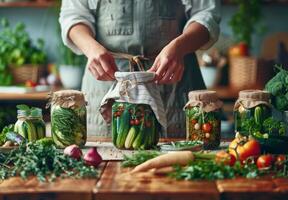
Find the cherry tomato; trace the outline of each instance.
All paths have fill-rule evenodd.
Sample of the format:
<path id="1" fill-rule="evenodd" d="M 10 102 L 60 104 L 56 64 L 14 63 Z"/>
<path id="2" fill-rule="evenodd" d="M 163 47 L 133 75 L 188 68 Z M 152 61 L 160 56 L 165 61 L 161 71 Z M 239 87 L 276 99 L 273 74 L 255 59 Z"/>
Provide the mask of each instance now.
<path id="1" fill-rule="evenodd" d="M 137 119 L 135 119 L 134 122 L 135 125 L 139 125 L 140 123 L 141 122 Z"/>
<path id="2" fill-rule="evenodd" d="M 206 133 L 210 133 L 212 129 L 212 125 L 209 123 L 204 123 L 202 126 L 202 130 Z"/>
<path id="3" fill-rule="evenodd" d="M 197 120 L 195 119 L 191 119 L 191 124 L 196 124 L 197 122 Z"/>
<path id="4" fill-rule="evenodd" d="M 257 157 L 260 155 L 261 151 L 260 143 L 256 140 L 253 139 L 246 142 L 239 140 L 241 139 L 236 138 L 230 143 L 229 148 L 229 153 L 233 155 L 234 155 L 235 158 L 239 160 L 243 163 L 247 158 L 252 157 L 256 158 Z"/>
<path id="5" fill-rule="evenodd" d="M 268 154 L 266 155 L 261 155 L 257 160 L 257 164 L 256 162 L 258 169 L 268 169 L 272 167 L 274 158 L 273 157 L 272 155 Z"/>
<path id="6" fill-rule="evenodd" d="M 283 169 L 285 161 L 286 161 L 286 156 L 284 155 L 278 155 L 275 160 L 275 165 L 277 169 Z"/>
<path id="7" fill-rule="evenodd" d="M 220 151 L 216 153 L 215 162 L 218 163 L 224 163 L 222 164 L 233 166 L 235 164 L 236 160 L 235 156 L 224 151 Z"/>
<path id="8" fill-rule="evenodd" d="M 131 119 L 130 121 L 130 125 L 135 125 L 135 120 Z"/>

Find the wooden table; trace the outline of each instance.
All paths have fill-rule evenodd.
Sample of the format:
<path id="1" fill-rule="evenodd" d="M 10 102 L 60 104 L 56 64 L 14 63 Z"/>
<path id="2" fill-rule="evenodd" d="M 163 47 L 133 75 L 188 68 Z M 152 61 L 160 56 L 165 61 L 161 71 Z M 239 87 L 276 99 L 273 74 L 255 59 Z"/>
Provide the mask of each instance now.
<path id="1" fill-rule="evenodd" d="M 130 200 L 134 199 L 141 200 L 184 200 L 188 199 L 213 200 L 238 200 L 249 199 L 266 200 L 271 199 L 276 200 L 281 199 L 285 200 L 288 199 L 288 179 L 273 179 L 269 177 L 258 179 L 249 179 L 239 178 L 230 180 L 208 181 L 177 181 L 167 177 L 160 176 L 156 176 L 150 173 L 143 173 L 135 175 L 130 174 L 128 169 L 120 168 L 120 161 L 106 161 L 101 164 L 100 169 L 101 173 L 99 178 L 82 180 L 64 179 L 51 183 L 39 183 L 36 178 L 31 178 L 25 181 L 20 178 L 11 178 L 0 183 L 0 200 L 34 200 L 39 199 L 44 200 L 49 199 L 66 200 L 72 200 L 76 199 L 87 200 L 93 199 L 98 200 Z M 91 138 L 94 140 L 100 140 L 96 138 Z"/>

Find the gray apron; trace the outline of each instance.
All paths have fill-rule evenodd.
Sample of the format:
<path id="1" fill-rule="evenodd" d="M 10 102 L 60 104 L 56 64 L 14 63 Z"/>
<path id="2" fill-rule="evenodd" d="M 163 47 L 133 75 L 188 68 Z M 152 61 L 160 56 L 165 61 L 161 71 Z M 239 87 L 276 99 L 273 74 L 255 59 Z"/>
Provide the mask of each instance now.
<path id="1" fill-rule="evenodd" d="M 95 25 L 96 33 L 96 40 L 109 50 L 115 52 L 120 52 L 135 55 L 143 55 L 149 58 L 155 58 L 163 48 L 172 40 L 181 34 L 186 20 L 184 8 L 180 0 L 100 0 L 94 12 L 96 21 Z M 173 85 L 159 85 L 166 112 L 167 120 L 167 133 L 168 137 L 185 137 L 185 115 L 183 108 L 188 99 L 188 92 L 197 89 L 204 89 L 205 87 L 196 58 L 195 54 L 187 54 L 184 59 L 185 70 L 181 81 Z M 88 127 L 88 134 L 91 136 L 110 136 L 110 125 L 106 124 L 99 111 L 99 107 L 102 99 L 109 89 L 113 82 L 109 81 L 97 81 L 86 67 L 85 73 L 83 78 L 82 89 L 86 95 L 88 103 L 88 115 L 87 119 Z M 129 71 L 129 65 L 127 60 L 123 59 L 114 59 L 119 71 Z M 154 60 L 152 59 L 144 63 L 146 70 L 152 66 Z"/>

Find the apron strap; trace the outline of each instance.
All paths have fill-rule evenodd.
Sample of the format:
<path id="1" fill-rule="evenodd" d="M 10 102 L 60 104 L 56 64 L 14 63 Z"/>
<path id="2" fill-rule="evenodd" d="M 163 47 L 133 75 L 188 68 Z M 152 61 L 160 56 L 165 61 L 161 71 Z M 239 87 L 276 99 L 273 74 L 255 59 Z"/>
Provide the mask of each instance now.
<path id="1" fill-rule="evenodd" d="M 136 55 L 136 56 L 130 54 L 122 53 L 110 52 L 113 56 L 115 58 L 126 59 L 130 62 L 129 63 L 130 72 L 135 71 L 136 67 L 137 67 L 139 71 L 145 71 L 144 66 L 142 62 L 143 61 L 148 60 L 150 59 L 140 55 Z"/>

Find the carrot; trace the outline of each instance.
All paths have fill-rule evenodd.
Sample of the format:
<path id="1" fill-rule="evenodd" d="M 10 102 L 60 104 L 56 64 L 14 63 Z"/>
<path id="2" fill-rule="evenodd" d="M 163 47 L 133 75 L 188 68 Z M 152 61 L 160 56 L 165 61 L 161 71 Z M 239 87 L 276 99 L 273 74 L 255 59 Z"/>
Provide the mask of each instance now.
<path id="1" fill-rule="evenodd" d="M 194 160 L 195 157 L 191 151 L 182 151 L 178 152 L 173 152 L 161 155 L 147 161 L 137 166 L 133 169 L 131 173 L 147 171 L 155 168 L 157 169 L 174 165 L 178 164 L 183 166 L 188 164 L 189 162 Z"/>

